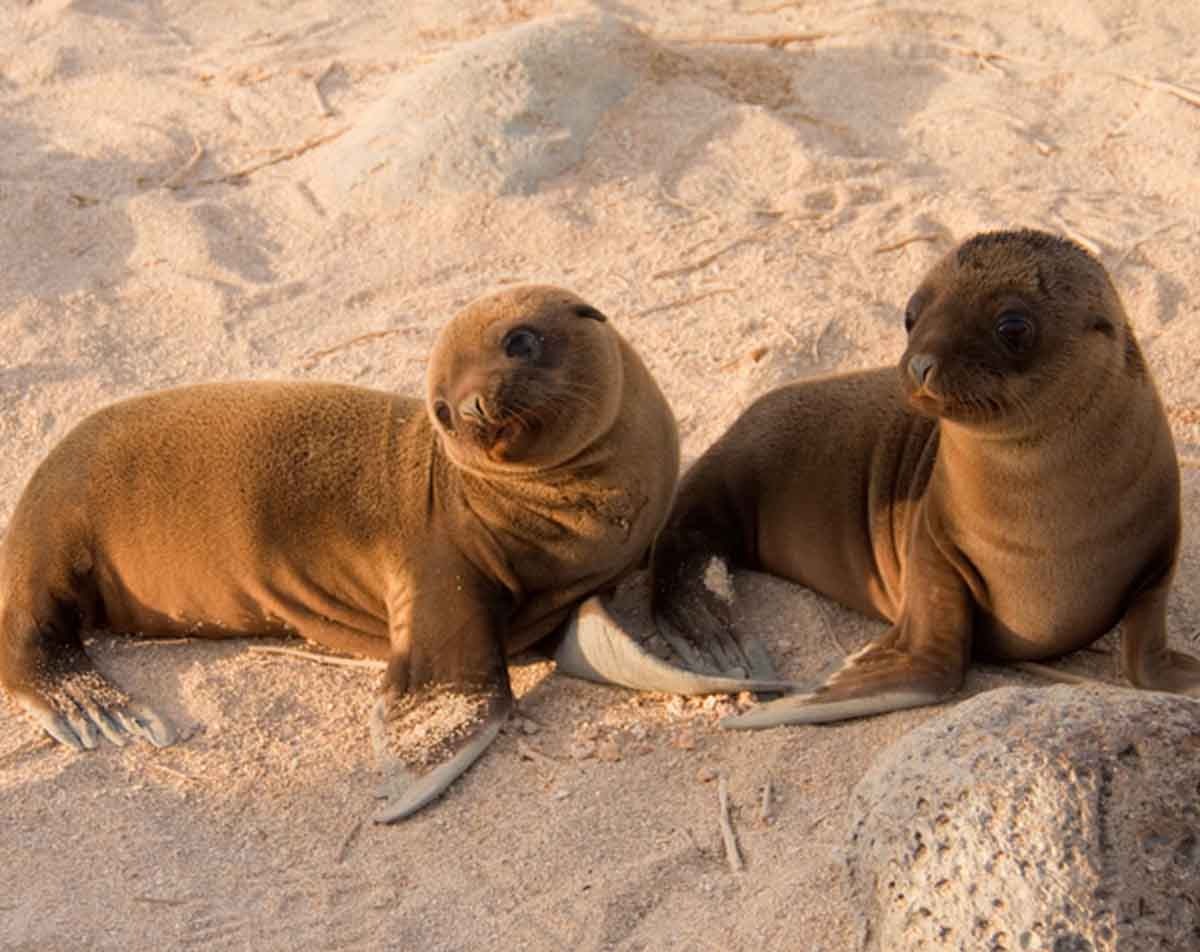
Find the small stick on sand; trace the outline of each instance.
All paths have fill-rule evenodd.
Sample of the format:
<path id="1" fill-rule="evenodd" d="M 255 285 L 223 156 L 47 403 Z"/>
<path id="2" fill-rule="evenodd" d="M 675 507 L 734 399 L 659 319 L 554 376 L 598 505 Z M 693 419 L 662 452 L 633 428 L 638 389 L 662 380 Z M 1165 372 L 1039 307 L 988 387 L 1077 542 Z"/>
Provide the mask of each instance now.
<path id="1" fill-rule="evenodd" d="M 183 905 L 192 900 L 186 898 L 177 899 L 173 898 L 162 898 L 142 895 L 132 896 L 134 901 L 152 904 L 171 906 Z"/>
<path id="2" fill-rule="evenodd" d="M 1173 221 L 1154 229 L 1140 237 L 1130 244 L 1112 266 L 1114 271 L 1120 268 L 1132 254 L 1145 244 L 1178 226 L 1185 223 L 1183 219 Z"/>
<path id="3" fill-rule="evenodd" d="M 1098 242 L 1075 230 L 1062 219 L 1059 219 L 1059 226 L 1065 235 L 1080 245 L 1097 258 L 1103 257 L 1103 250 Z"/>
<path id="4" fill-rule="evenodd" d="M 1125 73 L 1114 73 L 1116 77 L 1147 89 L 1166 92 L 1193 106 L 1200 107 L 1200 92 L 1168 81 L 1156 80 Z"/>
<path id="5" fill-rule="evenodd" d="M 802 0 L 791 0 L 791 2 L 780 3 L 769 6 L 748 9 L 743 12 L 749 15 L 756 15 L 773 13 L 794 7 L 800 7 L 806 5 Z"/>
<path id="6" fill-rule="evenodd" d="M 368 332 L 349 339 L 327 348 L 311 352 L 303 357 L 301 366 L 305 369 L 312 369 L 321 359 L 360 343 L 396 335 L 404 332 L 407 328 L 395 328 L 385 330 Z"/>
<path id="7" fill-rule="evenodd" d="M 669 302 L 636 312 L 629 316 L 634 317 L 643 317 L 648 315 L 689 305 L 711 297 L 735 293 L 733 288 L 718 288 L 699 294 Z"/>
<path id="8" fill-rule="evenodd" d="M 43 735 L 23 742 L 13 749 L 0 756 L 0 765 L 12 760 L 20 759 L 25 754 L 32 753 L 41 749 L 49 749 L 55 746 L 55 741 L 48 736 Z"/>
<path id="9" fill-rule="evenodd" d="M 343 838 L 337 851 L 334 862 L 339 864 L 345 861 L 348 855 L 350 848 L 357 838 L 363 826 L 363 820 L 359 818 L 349 830 Z"/>
<path id="10" fill-rule="evenodd" d="M 768 824 L 771 819 L 771 812 L 772 786 L 769 776 L 763 787 L 760 811 L 760 821 L 764 824 Z"/>
<path id="11" fill-rule="evenodd" d="M 559 762 L 554 758 L 549 756 L 538 750 L 520 738 L 516 738 L 516 748 L 519 755 L 522 759 L 528 760 L 553 768 L 559 766 Z"/>
<path id="12" fill-rule="evenodd" d="M 264 645 L 250 645 L 247 650 L 253 653 L 281 655 L 298 658 L 332 666 L 360 669 L 381 670 L 386 667 L 386 662 L 380 660 L 348 658 L 284 647 Z"/>
<path id="13" fill-rule="evenodd" d="M 942 237 L 940 233 L 920 233 L 905 238 L 892 243 L 880 246 L 874 249 L 874 254 L 881 254 L 898 250 L 905 247 L 910 244 L 918 242 L 938 242 Z"/>
<path id="14" fill-rule="evenodd" d="M 729 814 L 728 794 L 726 777 L 722 775 L 719 779 L 718 788 L 719 810 L 719 821 L 727 860 L 731 870 L 734 874 L 741 873 L 743 866 Z"/>
<path id="15" fill-rule="evenodd" d="M 318 108 L 319 114 L 323 117 L 329 117 L 335 114 L 326 101 L 321 89 L 321 84 L 331 73 L 338 64 L 336 60 L 332 60 L 325 68 L 313 81 L 313 89 Z"/>
<path id="16" fill-rule="evenodd" d="M 199 140 L 194 139 L 194 147 L 191 155 L 184 165 L 162 182 L 162 187 L 172 190 L 177 190 L 183 188 L 185 179 L 195 168 L 203 158 L 206 150 Z"/>
<path id="17" fill-rule="evenodd" d="M 775 49 L 781 49 L 793 43 L 811 43 L 835 36 L 836 34 L 829 32 L 810 32 L 806 33 L 788 33 L 742 36 L 667 37 L 668 41 L 694 45 L 722 44 L 731 45 L 763 45 Z"/>
<path id="18" fill-rule="evenodd" d="M 316 137 L 274 156 L 221 176 L 200 180 L 197 184 L 207 185 L 214 184 L 236 184 L 250 175 L 264 168 L 297 158 L 311 150 L 336 139 L 351 128 L 347 126 L 326 135 Z"/>
<path id="19" fill-rule="evenodd" d="M 184 781 L 188 783 L 196 782 L 193 778 L 182 772 L 170 767 L 150 761 L 146 761 L 146 766 L 151 769 Z"/>
<path id="20" fill-rule="evenodd" d="M 685 274 L 705 268 L 719 257 L 745 244 L 762 240 L 764 232 L 783 219 L 776 219 L 758 226 L 749 232 L 737 238 L 706 256 L 694 262 L 657 272 L 652 275 L 653 280 Z"/>
<path id="21" fill-rule="evenodd" d="M 1013 666 L 1028 673 L 1053 681 L 1070 684 L 1108 684 L 1105 680 L 1089 676 L 1079 675 L 1035 662 L 1015 662 Z"/>

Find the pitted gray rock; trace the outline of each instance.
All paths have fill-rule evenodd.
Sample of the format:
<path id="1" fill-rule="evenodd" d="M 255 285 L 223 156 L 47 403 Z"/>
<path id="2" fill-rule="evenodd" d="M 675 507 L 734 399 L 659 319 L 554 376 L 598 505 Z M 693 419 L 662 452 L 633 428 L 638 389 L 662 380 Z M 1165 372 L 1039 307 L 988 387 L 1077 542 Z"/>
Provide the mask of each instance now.
<path id="1" fill-rule="evenodd" d="M 868 950 L 1021 950 L 1055 952 L 1143 952 L 1200 948 L 1200 702 L 1160 693 L 1063 686 L 1042 690 L 1010 688 L 983 693 L 906 736 L 883 753 L 853 793 L 847 863 L 863 919 L 861 948 Z"/>

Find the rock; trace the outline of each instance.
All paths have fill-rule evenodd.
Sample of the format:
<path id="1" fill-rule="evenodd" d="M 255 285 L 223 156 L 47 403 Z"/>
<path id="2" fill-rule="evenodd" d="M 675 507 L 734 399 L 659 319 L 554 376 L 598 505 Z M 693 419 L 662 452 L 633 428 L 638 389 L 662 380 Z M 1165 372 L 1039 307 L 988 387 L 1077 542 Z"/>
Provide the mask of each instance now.
<path id="1" fill-rule="evenodd" d="M 1120 689 L 1059 686 L 1047 689 L 1009 688 L 985 692 L 907 735 L 883 753 L 853 792 L 847 861 L 852 889 L 862 916 L 863 950 L 1046 950 L 1050 952 L 1135 952 L 1200 948 L 1200 701 L 1163 694 Z"/>
<path id="2" fill-rule="evenodd" d="M 326 149 L 310 183 L 324 201 L 336 207 L 354 197 L 389 206 L 425 198 L 430 190 L 500 194 L 526 194 L 581 160 L 589 138 L 606 111 L 625 98 L 648 71 L 655 47 L 642 33 L 612 17 L 586 14 L 544 18 L 458 46 L 431 62 L 399 76 L 380 99 L 359 115 L 352 128 Z"/>

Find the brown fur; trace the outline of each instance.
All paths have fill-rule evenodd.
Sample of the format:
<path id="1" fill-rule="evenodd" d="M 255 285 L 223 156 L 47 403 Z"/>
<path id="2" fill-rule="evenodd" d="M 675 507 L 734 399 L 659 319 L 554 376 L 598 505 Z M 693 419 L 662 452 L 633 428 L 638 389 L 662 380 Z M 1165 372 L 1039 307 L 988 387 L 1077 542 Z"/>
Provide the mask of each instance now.
<path id="1" fill-rule="evenodd" d="M 1005 232 L 977 236 L 943 259 L 915 292 L 908 308 L 909 342 L 899 366 L 783 386 L 757 401 L 686 475 L 654 556 L 656 609 L 668 624 L 695 617 L 687 603 L 706 602 L 709 614 L 729 623 L 695 576 L 711 556 L 795 580 L 850 606 L 893 623 L 889 631 L 851 659 L 810 696 L 777 703 L 806 710 L 790 720 L 823 720 L 822 703 L 839 718 L 933 701 L 958 688 L 971 653 L 1003 659 L 1042 660 L 1081 648 L 1123 620 L 1126 672 L 1135 685 L 1173 690 L 1200 690 L 1200 664 L 1165 648 L 1165 602 L 1180 536 L 1178 467 L 1167 420 L 1117 294 L 1099 262 L 1072 243 L 1039 232 Z M 1002 320 L 1008 334 L 1030 333 L 1011 346 L 999 333 Z"/>
<path id="2" fill-rule="evenodd" d="M 202 385 L 138 397 L 97 412 L 71 432 L 36 471 L 16 508 L 0 557 L 0 683 L 38 718 L 61 717 L 86 734 L 92 705 L 128 719 L 130 701 L 95 672 L 78 636 L 88 626 L 155 635 L 223 636 L 293 632 L 329 647 L 388 659 L 384 699 L 443 688 L 482 691 L 506 707 L 509 696 L 503 655 L 529 647 L 554 630 L 579 600 L 612 582 L 642 557 L 667 513 L 678 466 L 677 436 L 671 411 L 640 359 L 598 311 L 566 291 L 529 285 L 476 301 L 442 330 L 430 360 L 427 401 L 334 384 L 254 382 Z M 515 328 L 531 332 L 535 356 L 505 350 Z"/>

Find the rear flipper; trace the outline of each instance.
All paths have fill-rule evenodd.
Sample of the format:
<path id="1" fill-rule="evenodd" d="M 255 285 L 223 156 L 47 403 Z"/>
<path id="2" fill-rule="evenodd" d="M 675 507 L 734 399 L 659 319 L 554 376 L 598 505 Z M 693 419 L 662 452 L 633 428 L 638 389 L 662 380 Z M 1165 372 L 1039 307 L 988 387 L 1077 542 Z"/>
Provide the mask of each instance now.
<path id="1" fill-rule="evenodd" d="M 371 741 L 384 778 L 376 795 L 387 801 L 375 817 L 376 822 L 389 823 L 406 818 L 442 794 L 456 778 L 468 769 L 495 739 L 514 705 L 506 682 L 489 691 L 449 686 L 428 687 L 398 695 L 380 697 L 372 712 L 370 722 Z"/>
<path id="2" fill-rule="evenodd" d="M 724 719 L 720 726 L 736 729 L 755 729 L 790 724 L 816 724 L 836 722 L 938 703 L 956 692 L 963 682 L 962 662 L 958 657 L 942 657 L 932 652 L 919 654 L 896 647 L 896 636 L 893 630 L 847 659 L 815 689 L 790 695 L 755 708 L 742 715 Z"/>
<path id="3" fill-rule="evenodd" d="M 682 638 L 676 633 L 664 634 L 684 661 L 683 665 L 671 663 L 647 652 L 609 611 L 599 597 L 593 596 L 581 604 L 570 617 L 554 655 L 559 670 L 571 676 L 641 690 L 680 694 L 736 693 L 741 691 L 774 692 L 791 690 L 794 684 L 776 677 L 764 649 L 753 661 L 737 644 L 699 638 Z M 717 638 L 710 628 L 706 635 Z"/>
<path id="4" fill-rule="evenodd" d="M 80 751 L 96 748 L 101 735 L 117 746 L 124 746 L 130 739 L 141 738 L 158 747 L 170 746 L 176 739 L 176 731 L 168 720 L 149 706 L 135 702 L 123 691 L 105 678 L 88 661 L 64 672 L 38 679 L 36 686 L 26 685 L 10 689 L 14 699 L 36 724 L 61 743 Z"/>

